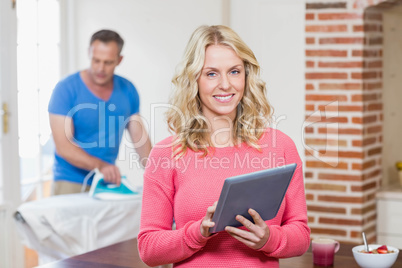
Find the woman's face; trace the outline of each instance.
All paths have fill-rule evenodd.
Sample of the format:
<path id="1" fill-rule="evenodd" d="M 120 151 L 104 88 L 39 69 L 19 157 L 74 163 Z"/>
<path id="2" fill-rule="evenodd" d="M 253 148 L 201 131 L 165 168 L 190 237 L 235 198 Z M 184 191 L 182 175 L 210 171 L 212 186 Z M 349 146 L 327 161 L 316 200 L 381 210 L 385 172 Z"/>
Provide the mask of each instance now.
<path id="1" fill-rule="evenodd" d="M 243 96 L 245 85 L 245 68 L 242 59 L 238 57 L 234 50 L 226 46 L 220 45 L 212 45 L 206 48 L 204 67 L 203 67 L 198 81 L 199 98 L 200 96 L 202 112 L 210 121 L 212 124 L 214 118 L 218 116 L 227 116 L 233 121 L 236 116 L 237 107 Z"/>

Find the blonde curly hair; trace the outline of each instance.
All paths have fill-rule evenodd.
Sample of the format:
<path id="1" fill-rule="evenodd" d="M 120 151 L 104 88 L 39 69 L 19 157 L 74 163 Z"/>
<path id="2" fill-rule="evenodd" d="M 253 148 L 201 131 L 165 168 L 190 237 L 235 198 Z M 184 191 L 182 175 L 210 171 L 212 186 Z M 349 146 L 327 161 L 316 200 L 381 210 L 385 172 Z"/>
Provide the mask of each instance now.
<path id="1" fill-rule="evenodd" d="M 202 113 L 201 108 L 201 103 L 198 93 L 198 85 L 197 81 L 203 68 L 206 48 L 211 45 L 224 45 L 234 50 L 244 63 L 246 75 L 244 94 L 237 108 L 237 114 L 233 124 L 233 140 L 235 145 L 245 142 L 250 146 L 260 151 L 260 147 L 258 141 L 263 134 L 271 118 L 273 110 L 268 101 L 265 95 L 266 89 L 265 83 L 260 79 L 260 67 L 253 52 L 231 28 L 220 25 L 212 26 L 200 26 L 193 33 L 187 45 L 183 59 L 176 69 L 176 73 L 172 80 L 174 87 L 174 92 L 170 100 L 171 108 L 166 112 L 169 129 L 176 134 L 173 147 L 173 154 L 175 158 L 179 158 L 185 154 L 188 148 L 194 151 L 202 151 L 204 156 L 208 155 L 212 148 L 209 131 L 209 122 Z"/>

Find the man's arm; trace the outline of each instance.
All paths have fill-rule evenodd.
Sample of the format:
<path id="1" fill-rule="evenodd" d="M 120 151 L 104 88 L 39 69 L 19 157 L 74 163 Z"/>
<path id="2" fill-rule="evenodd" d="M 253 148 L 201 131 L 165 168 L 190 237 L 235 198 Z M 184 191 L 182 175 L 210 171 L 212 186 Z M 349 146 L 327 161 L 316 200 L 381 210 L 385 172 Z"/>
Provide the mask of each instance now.
<path id="1" fill-rule="evenodd" d="M 72 118 L 65 116 L 53 114 L 49 115 L 50 124 L 57 154 L 76 167 L 87 170 L 91 170 L 97 167 L 103 175 L 105 180 L 112 183 L 120 184 L 120 172 L 117 166 L 113 165 L 102 160 L 87 153 L 73 141 L 74 129 Z"/>
<path id="2" fill-rule="evenodd" d="M 140 114 L 135 114 L 130 117 L 130 120 L 128 126 L 128 130 L 130 134 L 131 139 L 135 146 L 136 152 L 139 154 L 140 158 L 140 163 L 144 168 L 146 165 L 146 163 L 150 152 L 152 148 L 152 147 L 149 136 L 141 118 Z"/>

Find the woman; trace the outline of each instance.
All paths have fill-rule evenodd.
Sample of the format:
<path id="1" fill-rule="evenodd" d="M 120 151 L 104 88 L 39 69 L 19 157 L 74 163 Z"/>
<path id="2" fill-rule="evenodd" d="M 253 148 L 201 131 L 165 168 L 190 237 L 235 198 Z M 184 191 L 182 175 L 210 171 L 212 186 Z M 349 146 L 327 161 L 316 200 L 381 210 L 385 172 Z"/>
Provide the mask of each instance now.
<path id="1" fill-rule="evenodd" d="M 173 79 L 175 91 L 171 101 L 172 107 L 167 115 L 169 126 L 175 135 L 164 140 L 155 146 L 151 153 L 144 176 L 144 186 L 140 232 L 138 236 L 138 243 L 141 259 L 150 266 L 173 263 L 175 267 L 279 267 L 278 259 L 301 255 L 308 249 L 310 230 L 307 225 L 307 213 L 304 192 L 302 164 L 292 140 L 280 131 L 267 127 L 272 110 L 265 96 L 265 83 L 259 79 L 259 65 L 253 53 L 234 31 L 224 26 L 200 26 L 192 35 L 185 51 L 184 59 Z M 212 218 L 225 178 L 264 169 L 297 162 L 296 171 L 276 218 L 265 222 L 253 208 L 248 211 L 256 224 L 240 216 L 236 218 L 244 227 L 226 227 L 225 231 L 214 234 L 209 233 L 209 228 L 213 226 Z M 172 231 L 173 218 L 177 227 Z"/>

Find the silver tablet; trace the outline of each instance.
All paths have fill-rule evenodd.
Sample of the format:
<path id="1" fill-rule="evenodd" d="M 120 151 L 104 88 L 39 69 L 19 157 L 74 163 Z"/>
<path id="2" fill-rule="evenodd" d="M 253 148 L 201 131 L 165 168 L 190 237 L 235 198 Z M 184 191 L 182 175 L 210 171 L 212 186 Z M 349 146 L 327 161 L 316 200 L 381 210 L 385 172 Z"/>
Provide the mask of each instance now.
<path id="1" fill-rule="evenodd" d="M 287 165 L 237 176 L 228 178 L 225 180 L 212 221 L 215 222 L 215 226 L 210 228 L 211 233 L 222 231 L 227 226 L 231 226 L 238 227 L 243 225 L 235 219 L 236 215 L 241 215 L 253 222 L 252 217 L 248 214 L 248 209 L 251 208 L 257 211 L 264 221 L 269 220 L 275 217 L 279 209 L 297 165 L 294 164 Z"/>

